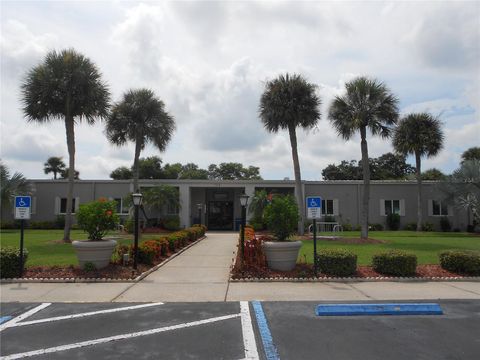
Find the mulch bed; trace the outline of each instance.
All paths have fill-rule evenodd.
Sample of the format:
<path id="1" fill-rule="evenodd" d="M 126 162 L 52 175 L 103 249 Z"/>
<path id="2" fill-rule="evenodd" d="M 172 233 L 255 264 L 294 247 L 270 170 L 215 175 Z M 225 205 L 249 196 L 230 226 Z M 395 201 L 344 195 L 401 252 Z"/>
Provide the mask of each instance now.
<path id="1" fill-rule="evenodd" d="M 231 275 L 233 280 L 250 279 L 281 279 L 296 279 L 300 278 L 307 279 L 314 279 L 315 277 L 312 264 L 298 264 L 293 271 L 285 272 L 275 271 L 265 267 L 251 265 L 242 267 L 237 265 L 232 270 Z M 438 265 L 418 265 L 416 274 L 414 278 L 436 277 L 457 278 L 462 276 L 461 274 L 457 274 L 444 270 Z M 387 277 L 389 276 L 375 272 L 371 266 L 357 266 L 357 273 L 351 278 L 374 278 Z M 327 277 L 333 277 L 325 274 L 319 273 L 318 278 Z"/>
<path id="2" fill-rule="evenodd" d="M 130 267 L 126 267 L 119 265 L 111 264 L 105 268 L 92 271 L 86 271 L 78 267 L 72 266 L 42 266 L 30 267 L 25 270 L 23 277 L 36 279 L 47 278 L 59 278 L 63 279 L 70 278 L 94 278 L 117 279 L 121 279 L 126 280 L 135 278 L 143 272 L 148 270 L 155 265 L 149 265 L 139 264 L 136 272 Z"/>

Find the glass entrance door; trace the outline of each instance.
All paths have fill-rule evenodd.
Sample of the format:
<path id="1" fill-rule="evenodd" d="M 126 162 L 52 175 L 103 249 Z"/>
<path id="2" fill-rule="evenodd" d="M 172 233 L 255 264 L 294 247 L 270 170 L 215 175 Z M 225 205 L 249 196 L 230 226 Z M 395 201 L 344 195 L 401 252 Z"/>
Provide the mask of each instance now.
<path id="1" fill-rule="evenodd" d="M 208 230 L 233 230 L 233 202 L 229 201 L 210 201 L 208 204 Z"/>

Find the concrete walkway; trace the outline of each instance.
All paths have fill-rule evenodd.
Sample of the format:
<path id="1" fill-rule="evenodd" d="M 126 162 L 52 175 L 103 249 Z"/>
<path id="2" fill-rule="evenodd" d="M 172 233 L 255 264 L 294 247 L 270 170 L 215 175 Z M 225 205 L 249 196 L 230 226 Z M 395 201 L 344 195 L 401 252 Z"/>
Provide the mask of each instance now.
<path id="1" fill-rule="evenodd" d="M 237 233 L 211 233 L 203 240 L 172 260 L 164 266 L 138 283 L 43 283 L 1 284 L 0 302 L 151 302 L 155 301 L 180 302 L 232 301 L 247 300 L 286 301 L 305 300 L 324 301 L 401 300 L 465 299 L 480 299 L 480 282 L 355 282 L 343 283 L 339 282 L 309 283 L 228 283 L 229 271 L 236 245 Z"/>

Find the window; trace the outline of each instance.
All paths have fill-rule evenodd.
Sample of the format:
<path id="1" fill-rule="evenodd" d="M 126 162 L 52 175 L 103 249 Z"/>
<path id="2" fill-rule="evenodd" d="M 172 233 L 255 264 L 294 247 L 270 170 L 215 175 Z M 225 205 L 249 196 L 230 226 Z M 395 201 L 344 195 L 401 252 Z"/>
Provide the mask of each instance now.
<path id="1" fill-rule="evenodd" d="M 321 211 L 322 215 L 334 215 L 334 200 L 330 199 L 327 200 L 323 199 L 322 200 L 322 206 Z"/>
<path id="2" fill-rule="evenodd" d="M 60 214 L 66 214 L 67 204 L 67 198 L 61 198 L 60 201 Z M 72 201 L 72 213 L 75 213 L 76 205 L 76 198 L 73 198 Z"/>
<path id="3" fill-rule="evenodd" d="M 172 202 L 169 202 L 167 206 L 167 214 L 172 215 L 177 215 L 179 212 L 178 206 L 176 206 L 176 204 Z"/>
<path id="4" fill-rule="evenodd" d="M 396 214 L 400 215 L 400 201 L 398 200 L 385 200 L 385 214 L 386 216 L 390 214 Z"/>
<path id="5" fill-rule="evenodd" d="M 125 206 L 124 208 L 123 199 L 121 198 L 114 198 L 116 199 L 112 199 L 117 203 L 117 207 L 116 210 L 117 214 L 128 214 L 129 208 Z"/>
<path id="6" fill-rule="evenodd" d="M 443 201 L 432 200 L 432 215 L 435 216 L 448 216 L 448 205 Z"/>

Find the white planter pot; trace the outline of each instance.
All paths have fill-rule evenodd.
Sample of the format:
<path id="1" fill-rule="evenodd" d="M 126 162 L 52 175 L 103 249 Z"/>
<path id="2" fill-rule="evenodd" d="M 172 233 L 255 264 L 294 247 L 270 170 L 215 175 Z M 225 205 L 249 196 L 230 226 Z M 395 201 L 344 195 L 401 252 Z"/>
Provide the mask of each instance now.
<path id="1" fill-rule="evenodd" d="M 103 240 L 101 241 L 73 241 L 72 244 L 76 252 L 80 267 L 83 268 L 86 263 L 93 263 L 97 269 L 105 268 L 109 263 L 115 247 L 117 243 L 115 240 Z"/>
<path id="2" fill-rule="evenodd" d="M 264 242 L 263 245 L 268 265 L 272 270 L 287 271 L 293 270 L 295 268 L 298 256 L 299 251 L 302 245 L 302 241 L 296 241 L 290 242 Z"/>

